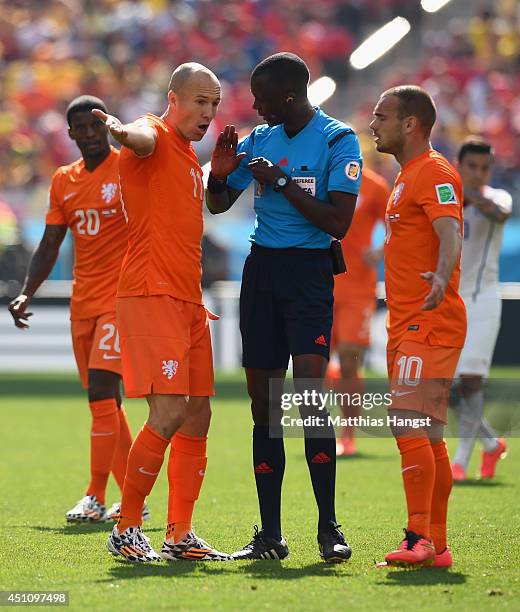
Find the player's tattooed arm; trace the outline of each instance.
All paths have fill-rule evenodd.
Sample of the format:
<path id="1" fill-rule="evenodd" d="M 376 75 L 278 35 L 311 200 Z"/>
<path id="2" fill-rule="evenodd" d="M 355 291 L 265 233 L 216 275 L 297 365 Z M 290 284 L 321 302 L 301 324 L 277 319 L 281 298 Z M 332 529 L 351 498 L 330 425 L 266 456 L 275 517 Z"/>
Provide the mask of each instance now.
<path id="1" fill-rule="evenodd" d="M 432 310 L 438 306 L 441 302 L 455 266 L 460 259 L 462 248 L 462 235 L 458 219 L 451 217 L 441 217 L 433 220 L 433 227 L 439 239 L 439 252 L 436 270 L 435 272 L 429 271 L 421 273 L 420 277 L 431 285 L 430 291 L 423 302 L 422 310 Z"/>
<path id="2" fill-rule="evenodd" d="M 110 115 L 99 109 L 95 109 L 90 112 L 104 122 L 114 139 L 122 145 L 132 150 L 138 157 L 146 157 L 150 155 L 154 152 L 157 136 L 155 130 L 151 127 L 138 121 L 130 124 L 123 124 L 117 117 Z"/>
<path id="3" fill-rule="evenodd" d="M 220 134 L 217 140 L 211 159 L 211 169 L 206 192 L 206 204 L 209 211 L 213 214 L 217 214 L 225 212 L 230 208 L 238 198 L 243 191 L 234 189 L 227 186 L 227 178 L 233 171 L 237 169 L 241 161 L 246 155 L 246 153 L 237 153 L 238 139 L 238 134 L 233 125 L 226 125 L 224 130 Z"/>
<path id="4" fill-rule="evenodd" d="M 464 192 L 466 203 L 471 204 L 484 215 L 495 222 L 504 223 L 510 216 L 512 212 L 505 212 L 501 207 L 491 200 L 485 197 L 477 190 L 472 190 L 465 187 Z"/>
<path id="5" fill-rule="evenodd" d="M 21 293 L 14 299 L 10 303 L 8 308 L 14 320 L 16 327 L 24 329 L 29 327 L 27 320 L 33 313 L 26 311 L 35 292 L 43 282 L 49 275 L 57 259 L 60 247 L 66 234 L 67 229 L 67 225 L 46 225 L 44 234 L 30 261 L 27 273 Z"/>

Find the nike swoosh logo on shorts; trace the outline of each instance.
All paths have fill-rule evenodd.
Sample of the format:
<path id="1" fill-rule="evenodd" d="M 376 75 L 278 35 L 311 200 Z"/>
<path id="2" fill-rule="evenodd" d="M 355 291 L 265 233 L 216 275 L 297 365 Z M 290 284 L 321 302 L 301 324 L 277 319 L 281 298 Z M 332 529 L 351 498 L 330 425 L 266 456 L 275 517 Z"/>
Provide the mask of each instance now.
<path id="1" fill-rule="evenodd" d="M 155 476 L 159 474 L 159 472 L 154 473 L 146 471 L 142 466 L 138 468 L 138 471 L 146 475 Z"/>
<path id="2" fill-rule="evenodd" d="M 413 390 L 415 391 L 396 391 L 394 392 L 396 397 L 399 397 L 409 395 L 414 393 L 417 391 Z"/>
<path id="3" fill-rule="evenodd" d="M 108 360 L 120 359 L 120 357 L 119 355 L 113 356 L 111 356 L 105 353 L 104 355 L 103 353 L 103 359 Z"/>

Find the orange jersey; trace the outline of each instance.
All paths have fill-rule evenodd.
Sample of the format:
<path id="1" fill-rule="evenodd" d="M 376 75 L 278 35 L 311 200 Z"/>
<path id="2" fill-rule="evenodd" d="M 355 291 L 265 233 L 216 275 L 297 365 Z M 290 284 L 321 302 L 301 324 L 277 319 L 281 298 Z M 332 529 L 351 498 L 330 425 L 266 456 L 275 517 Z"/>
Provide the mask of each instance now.
<path id="1" fill-rule="evenodd" d="M 83 159 L 59 168 L 53 177 L 50 189 L 49 209 L 46 216 L 46 225 L 66 225 L 71 229 L 74 241 L 74 277 L 71 304 L 71 320 L 91 318 L 109 312 L 115 312 L 115 301 L 118 278 L 127 243 L 127 228 L 120 201 L 118 169 L 119 151 L 112 147 L 110 154 L 92 173 L 85 168 Z"/>
<path id="2" fill-rule="evenodd" d="M 388 312 L 388 349 L 396 348 L 404 339 L 423 343 L 427 338 L 430 345 L 453 347 L 463 347 L 466 331 L 466 319 L 464 303 L 458 293 L 460 270 L 460 261 L 455 266 L 442 301 L 436 308 L 430 311 L 421 310 L 424 300 L 431 288 L 430 284 L 419 277 L 421 273 L 436 270 L 439 252 L 439 240 L 432 224 L 439 217 L 454 217 L 460 224 L 462 234 L 462 183 L 457 172 L 442 155 L 431 149 L 404 166 L 398 175 L 387 206 L 385 220 L 386 225 L 385 252 L 385 278 Z"/>
<path id="3" fill-rule="evenodd" d="M 154 152 L 148 157 L 140 158 L 128 149 L 122 148 L 119 168 L 123 203 L 127 215 L 129 234 L 128 248 L 123 264 L 117 293 L 119 297 L 158 295 L 168 295 L 187 302 L 202 303 L 201 278 L 201 243 L 203 228 L 203 217 L 202 208 L 204 193 L 201 168 L 192 145 L 181 137 L 176 130 L 154 115 L 149 114 L 141 120 L 156 130 L 157 137 Z"/>
<path id="4" fill-rule="evenodd" d="M 347 268 L 347 273 L 336 277 L 334 294 L 335 302 L 340 302 L 349 298 L 368 297 L 374 297 L 377 278 L 377 271 L 375 267 L 366 263 L 363 254 L 371 248 L 372 233 L 378 221 L 384 222 L 386 205 L 390 194 L 390 189 L 386 180 L 375 172 L 365 167 L 363 171 L 360 191 L 351 225 L 346 236 L 342 241 L 342 246 Z"/>

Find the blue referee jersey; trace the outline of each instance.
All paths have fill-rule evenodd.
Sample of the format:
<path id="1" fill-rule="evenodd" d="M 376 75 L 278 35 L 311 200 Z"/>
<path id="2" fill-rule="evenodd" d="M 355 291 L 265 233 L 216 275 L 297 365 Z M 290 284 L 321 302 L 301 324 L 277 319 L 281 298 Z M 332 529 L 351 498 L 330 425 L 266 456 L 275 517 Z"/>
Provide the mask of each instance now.
<path id="1" fill-rule="evenodd" d="M 277 165 L 301 187 L 326 204 L 329 192 L 338 191 L 358 195 L 361 181 L 362 159 L 358 139 L 352 128 L 326 114 L 317 107 L 315 114 L 305 127 L 292 138 L 288 137 L 282 124 L 272 127 L 265 125 L 258 126 L 238 144 L 237 153 L 247 153 L 240 165 L 228 178 L 228 186 L 238 190 L 245 190 L 254 178 L 247 165 L 254 157 L 263 157 Z M 321 249 L 329 247 L 331 240 L 330 236 L 310 223 L 281 193 L 275 192 L 271 186 L 255 183 L 254 206 L 256 216 L 254 228 L 250 236 L 250 241 L 260 246 L 271 248 L 298 248 Z"/>

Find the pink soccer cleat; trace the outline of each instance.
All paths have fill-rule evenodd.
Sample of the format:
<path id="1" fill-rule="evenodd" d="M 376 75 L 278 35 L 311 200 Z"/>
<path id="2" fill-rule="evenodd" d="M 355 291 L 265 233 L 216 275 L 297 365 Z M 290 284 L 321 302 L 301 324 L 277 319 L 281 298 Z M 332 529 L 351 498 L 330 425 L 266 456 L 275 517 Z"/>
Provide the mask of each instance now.
<path id="1" fill-rule="evenodd" d="M 479 474 L 481 479 L 491 479 L 495 476 L 496 466 L 499 460 L 503 458 L 507 455 L 507 447 L 504 438 L 498 438 L 498 446 L 495 450 L 490 452 L 484 451 L 482 453 L 482 459 Z"/>
<path id="2" fill-rule="evenodd" d="M 414 532 L 405 530 L 405 537 L 398 549 L 391 552 L 385 556 L 385 560 L 389 566 L 410 567 L 417 567 L 430 566 L 434 564 L 436 556 L 435 549 L 431 541 L 425 538 L 421 535 Z"/>
<path id="3" fill-rule="evenodd" d="M 459 464 L 453 463 L 451 467 L 452 467 L 452 471 L 453 479 L 456 482 L 464 482 L 466 479 L 466 472 L 464 468 L 464 467 Z"/>

